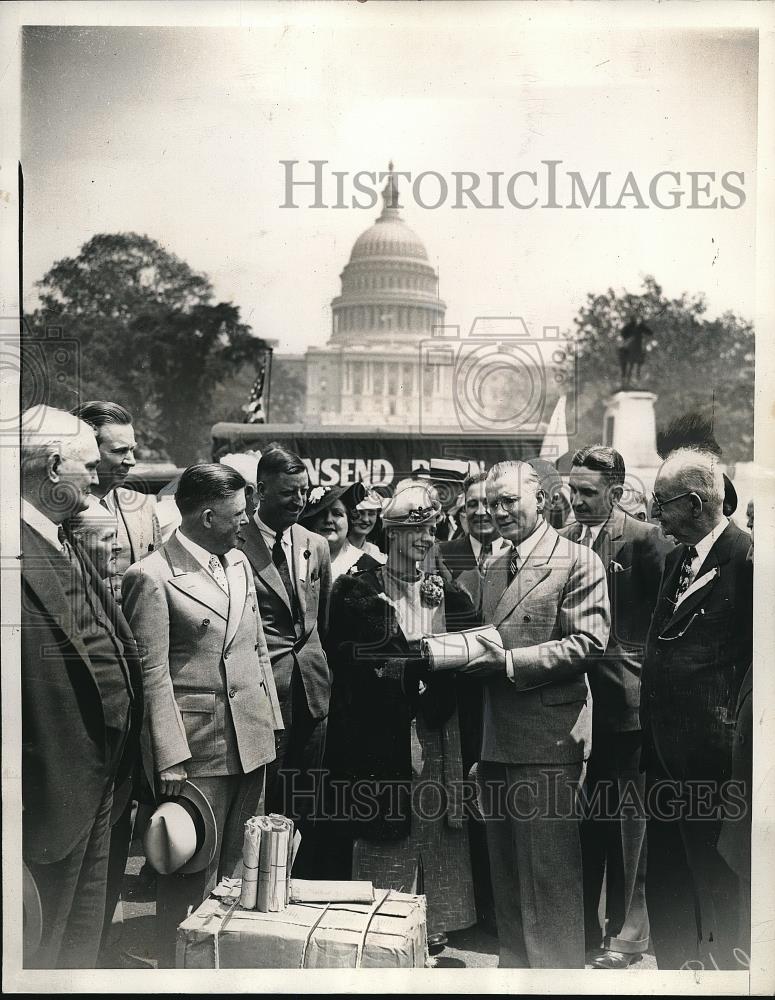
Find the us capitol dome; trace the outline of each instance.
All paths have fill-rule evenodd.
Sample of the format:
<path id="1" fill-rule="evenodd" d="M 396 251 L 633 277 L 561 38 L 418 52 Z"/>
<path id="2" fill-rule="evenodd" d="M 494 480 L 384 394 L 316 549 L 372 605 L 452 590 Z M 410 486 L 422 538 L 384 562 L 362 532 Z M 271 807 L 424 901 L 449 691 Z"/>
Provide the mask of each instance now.
<path id="1" fill-rule="evenodd" d="M 427 251 L 421 239 L 402 218 L 397 181 L 392 162 L 382 195 L 383 207 L 376 221 L 357 238 L 341 275 L 341 293 L 331 301 L 332 321 L 330 338 L 324 347 L 311 347 L 306 354 L 307 401 L 305 423 L 326 424 L 401 426 L 418 424 L 421 387 L 423 398 L 423 419 L 441 425 L 449 419 L 451 404 L 451 372 L 436 367 L 420 369 L 420 348 L 423 341 L 443 332 L 446 305 L 438 296 L 438 273 L 429 262 Z"/>

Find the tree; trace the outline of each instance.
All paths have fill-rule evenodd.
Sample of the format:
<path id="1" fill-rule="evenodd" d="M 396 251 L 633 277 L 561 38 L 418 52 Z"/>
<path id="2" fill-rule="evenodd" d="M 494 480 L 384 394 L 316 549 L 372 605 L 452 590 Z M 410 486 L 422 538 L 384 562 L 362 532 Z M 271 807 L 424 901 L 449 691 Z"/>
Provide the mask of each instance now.
<path id="1" fill-rule="evenodd" d="M 259 353 L 264 343 L 252 335 L 250 328 L 241 322 L 237 306 L 222 302 L 213 304 L 213 290 L 208 278 L 165 249 L 155 240 L 134 233 L 98 234 L 85 243 L 77 257 L 60 259 L 37 284 L 41 304 L 28 319 L 32 338 L 45 346 L 55 343 L 45 333 L 52 327 L 61 328 L 63 340 L 76 343 L 78 374 L 59 383 L 52 379 L 46 390 L 49 403 L 67 408 L 91 398 L 115 399 L 132 411 L 145 457 L 163 457 L 182 465 L 208 458 L 212 394 L 216 385 Z M 32 387 L 23 380 L 23 399 Z"/>
<path id="2" fill-rule="evenodd" d="M 641 294 L 609 290 L 603 294 L 589 294 L 576 319 L 576 399 L 579 416 L 579 431 L 571 445 L 600 441 L 605 401 L 620 385 L 617 345 L 618 332 L 634 314 L 653 331 L 637 388 L 655 392 L 658 432 L 683 413 L 696 412 L 710 419 L 727 464 L 753 458 L 754 352 L 754 332 L 751 324 L 729 311 L 714 320 L 706 317 L 706 302 L 702 295 L 667 298 L 653 276 L 645 277 Z"/>

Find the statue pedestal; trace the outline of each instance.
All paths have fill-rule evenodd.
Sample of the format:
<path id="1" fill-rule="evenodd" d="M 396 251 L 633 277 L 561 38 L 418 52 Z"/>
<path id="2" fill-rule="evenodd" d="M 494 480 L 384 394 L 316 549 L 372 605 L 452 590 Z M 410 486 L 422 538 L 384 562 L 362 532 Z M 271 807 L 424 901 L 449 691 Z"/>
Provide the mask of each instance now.
<path id="1" fill-rule="evenodd" d="M 657 397 L 654 393 L 633 390 L 617 392 L 607 401 L 603 426 L 603 440 L 605 445 L 614 448 L 623 456 L 627 472 L 627 482 L 632 488 L 648 494 L 653 487 L 654 480 L 661 461 L 656 449 L 656 422 L 654 406 Z"/>

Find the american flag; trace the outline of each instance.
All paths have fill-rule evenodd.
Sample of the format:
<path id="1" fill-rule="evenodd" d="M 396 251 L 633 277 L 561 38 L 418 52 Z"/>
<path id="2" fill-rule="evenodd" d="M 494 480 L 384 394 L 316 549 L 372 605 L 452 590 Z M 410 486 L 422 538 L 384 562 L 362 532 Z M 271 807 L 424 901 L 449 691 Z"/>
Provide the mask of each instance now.
<path id="1" fill-rule="evenodd" d="M 256 378 L 252 386 L 249 401 L 242 408 L 246 414 L 244 422 L 249 424 L 266 423 L 266 417 L 264 407 L 264 391 L 271 353 L 268 349 L 261 357 L 258 366 Z"/>

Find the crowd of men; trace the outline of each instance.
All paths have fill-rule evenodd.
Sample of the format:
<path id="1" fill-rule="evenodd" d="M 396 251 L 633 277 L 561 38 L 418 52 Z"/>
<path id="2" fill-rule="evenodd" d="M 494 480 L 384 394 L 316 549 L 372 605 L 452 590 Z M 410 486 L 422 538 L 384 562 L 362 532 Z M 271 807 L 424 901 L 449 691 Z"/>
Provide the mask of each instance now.
<path id="1" fill-rule="evenodd" d="M 558 529 L 545 463 L 503 462 L 464 481 L 460 535 L 440 543 L 434 559 L 471 598 L 483 624 L 496 626 L 502 643 L 487 643 L 458 675 L 463 757 L 475 776 L 478 806 L 468 821 L 480 912 L 493 908 L 502 967 L 627 968 L 652 945 L 659 967 L 741 968 L 749 955 L 752 538 L 724 515 L 724 480 L 715 453 L 683 448 L 667 456 L 655 479 L 650 524 L 621 507 L 626 472 L 622 456 L 596 444 L 575 453 L 569 480 L 573 520 Z M 41 904 L 36 934 L 25 932 L 25 966 L 83 968 L 121 962 L 110 933 L 132 837 L 145 828 L 146 855 L 155 872 L 159 965 L 174 966 L 176 926 L 240 861 L 245 819 L 274 811 L 294 818 L 303 836 L 293 875 L 322 878 L 315 836 L 316 783 L 323 763 L 332 672 L 324 651 L 332 574 L 327 542 L 297 525 L 310 489 L 305 463 L 282 448 L 268 448 L 255 465 L 197 464 L 182 472 L 174 495 L 179 524 L 161 534 L 155 499 L 123 486 L 137 448 L 130 414 L 119 404 L 96 400 L 68 413 L 41 405 L 23 415 L 21 439 L 23 870 Z"/>

